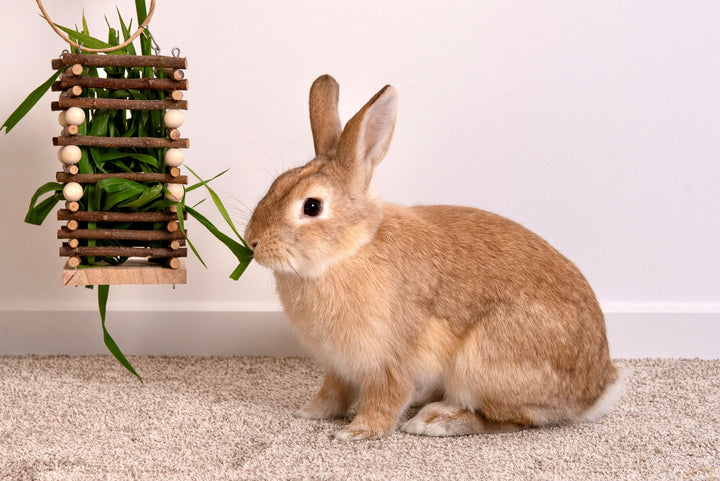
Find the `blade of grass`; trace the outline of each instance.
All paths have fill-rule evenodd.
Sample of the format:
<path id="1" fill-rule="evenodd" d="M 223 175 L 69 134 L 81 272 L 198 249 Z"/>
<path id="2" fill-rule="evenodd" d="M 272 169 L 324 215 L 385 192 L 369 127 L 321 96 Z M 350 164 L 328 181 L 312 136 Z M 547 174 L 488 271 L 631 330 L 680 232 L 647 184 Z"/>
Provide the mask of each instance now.
<path id="1" fill-rule="evenodd" d="M 109 333 L 106 328 L 106 309 L 109 293 L 109 285 L 98 285 L 98 303 L 103 333 L 104 342 L 107 348 L 114 357 L 130 372 L 136 376 L 141 383 L 143 383 L 142 379 L 124 355 Z"/>
<path id="2" fill-rule="evenodd" d="M 187 244 L 188 244 L 192 251 L 204 267 L 207 269 L 207 266 L 192 242 L 191 242 L 186 233 L 184 226 L 184 201 L 176 204 L 178 220 L 179 227 L 185 236 Z"/>
<path id="3" fill-rule="evenodd" d="M 186 165 L 185 167 L 197 178 L 200 180 L 200 184 L 206 188 L 210 194 L 210 195 L 218 210 L 221 214 L 223 218 L 245 247 L 249 247 L 243 238 L 235 227 L 224 205 L 218 196 L 213 189 L 209 187 L 208 183 L 201 178 L 191 169 Z M 228 171 L 226 170 L 218 175 L 222 175 L 224 173 Z"/>
<path id="4" fill-rule="evenodd" d="M 37 189 L 31 199 L 28 211 L 25 217 L 24 222 L 36 225 L 41 225 L 47 216 L 53 209 L 57 203 L 63 200 L 62 194 L 63 184 L 56 182 L 48 182 Z M 54 194 L 41 202 L 37 203 L 39 197 L 50 192 L 54 192 Z"/>
<path id="5" fill-rule="evenodd" d="M 5 129 L 5 134 L 9 133 L 12 129 L 37 103 L 50 88 L 52 84 L 58 77 L 63 69 L 59 69 L 46 81 L 30 93 L 26 98 L 10 115 L 0 128 L 0 130 Z"/>
<path id="6" fill-rule="evenodd" d="M 251 249 L 239 243 L 217 229 L 210 221 L 197 211 L 186 205 L 183 208 L 198 221 L 219 240 L 228 247 L 238 260 L 240 264 L 233 272 L 230 277 L 234 280 L 237 280 L 247 266 L 242 267 L 243 264 L 249 264 L 253 257 L 253 253 Z"/>

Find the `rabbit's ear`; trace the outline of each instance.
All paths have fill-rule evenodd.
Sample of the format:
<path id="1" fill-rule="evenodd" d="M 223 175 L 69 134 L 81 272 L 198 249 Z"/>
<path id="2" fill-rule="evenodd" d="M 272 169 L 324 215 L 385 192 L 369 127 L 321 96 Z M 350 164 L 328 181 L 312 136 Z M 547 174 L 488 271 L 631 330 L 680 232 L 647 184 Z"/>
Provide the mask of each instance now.
<path id="1" fill-rule="evenodd" d="M 353 181 L 358 183 L 360 188 L 366 188 L 370 181 L 374 169 L 384 158 L 389 148 L 395 125 L 397 113 L 397 90 L 388 84 L 376 94 L 345 126 L 338 144 L 337 160 L 351 170 Z"/>
<path id="2" fill-rule="evenodd" d="M 314 81 L 310 89 L 309 104 L 310 121 L 316 155 L 322 155 L 336 149 L 342 129 L 338 111 L 339 85 L 332 76 L 324 75 Z"/>

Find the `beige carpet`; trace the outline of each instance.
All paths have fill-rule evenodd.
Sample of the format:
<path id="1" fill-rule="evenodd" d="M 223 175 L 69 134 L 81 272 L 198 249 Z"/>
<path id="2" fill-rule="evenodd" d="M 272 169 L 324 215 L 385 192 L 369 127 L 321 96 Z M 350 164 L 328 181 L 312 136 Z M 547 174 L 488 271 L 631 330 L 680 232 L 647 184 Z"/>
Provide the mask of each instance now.
<path id="1" fill-rule="evenodd" d="M 292 412 L 312 394 L 322 375 L 308 359 L 240 358 L 160 358 L 136 357 L 131 359 L 146 381 L 141 385 L 109 357 L 0 357 L 0 480 L 231 480 L 242 479 L 403 480 L 485 479 L 512 480 L 556 479 L 561 480 L 699 480 L 720 479 L 720 361 L 680 360 L 632 360 L 617 363 L 634 369 L 628 393 L 613 413 L 596 424 L 528 430 L 519 433 L 451 438 L 428 438 L 396 433 L 382 440 L 353 443 L 331 440 L 331 433 L 346 421 L 311 421 L 292 418 Z"/>

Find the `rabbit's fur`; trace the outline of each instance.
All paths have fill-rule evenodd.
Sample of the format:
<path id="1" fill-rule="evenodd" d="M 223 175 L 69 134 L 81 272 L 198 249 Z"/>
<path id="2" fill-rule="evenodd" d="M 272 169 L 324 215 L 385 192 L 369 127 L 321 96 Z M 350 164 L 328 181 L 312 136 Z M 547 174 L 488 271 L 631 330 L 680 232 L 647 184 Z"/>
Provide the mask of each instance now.
<path id="1" fill-rule="evenodd" d="M 475 208 L 451 206 L 402 206 L 380 203 L 369 186 L 373 171 L 388 150 L 396 119 L 397 93 L 390 85 L 380 91 L 342 128 L 338 114 L 338 84 L 328 75 L 317 78 L 310 91 L 310 114 L 316 157 L 304 166 L 287 171 L 276 179 L 252 215 L 245 234 L 258 262 L 274 271 L 280 298 L 296 332 L 326 370 L 324 382 L 318 393 L 296 413 L 303 418 L 343 417 L 360 401 L 354 420 L 335 436 L 342 439 L 360 439 L 384 436 L 393 430 L 405 408 L 412 403 L 423 407 L 402 429 L 413 434 L 454 435 L 514 430 L 522 427 L 566 423 L 602 416 L 616 396 L 618 375 L 609 355 L 603 316 L 593 291 L 577 267 L 538 236 L 508 219 Z M 306 200 L 315 199 L 323 205 L 317 214 Z"/>

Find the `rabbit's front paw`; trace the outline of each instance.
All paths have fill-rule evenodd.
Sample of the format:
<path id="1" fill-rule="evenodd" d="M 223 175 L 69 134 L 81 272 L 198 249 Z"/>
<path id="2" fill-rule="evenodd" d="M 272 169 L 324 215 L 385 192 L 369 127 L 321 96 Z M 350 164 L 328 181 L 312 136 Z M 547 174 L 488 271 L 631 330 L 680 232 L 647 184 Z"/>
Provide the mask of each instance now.
<path id="1" fill-rule="evenodd" d="M 366 426 L 354 425 L 352 423 L 342 430 L 338 431 L 334 434 L 335 439 L 346 441 L 352 441 L 372 439 L 378 438 L 383 436 L 387 433 Z"/>

